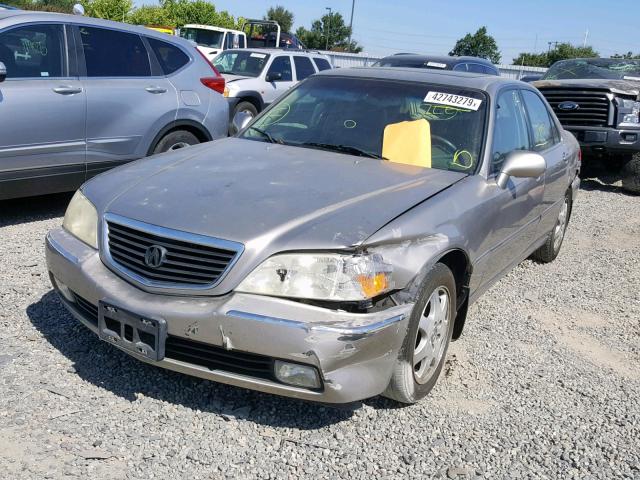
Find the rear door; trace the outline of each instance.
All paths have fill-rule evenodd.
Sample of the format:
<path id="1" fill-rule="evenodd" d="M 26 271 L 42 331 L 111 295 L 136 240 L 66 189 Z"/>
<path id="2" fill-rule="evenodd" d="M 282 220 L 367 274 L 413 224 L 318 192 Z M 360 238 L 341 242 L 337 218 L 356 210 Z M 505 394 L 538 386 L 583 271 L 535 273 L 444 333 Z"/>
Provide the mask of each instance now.
<path id="1" fill-rule="evenodd" d="M 279 97 L 292 87 L 295 83 L 293 79 L 293 69 L 290 55 L 279 55 L 274 57 L 266 73 L 265 80 L 269 80 L 272 74 L 279 74 L 279 78 L 270 81 L 266 81 L 265 90 L 263 97 L 265 106 L 274 102 Z"/>
<path id="2" fill-rule="evenodd" d="M 88 178 L 121 163 L 145 156 L 156 133 L 176 118 L 178 103 L 176 90 L 164 75 L 155 57 L 151 55 L 146 40 L 136 33 L 91 26 L 80 26 L 76 28 L 76 40 L 81 46 L 81 57 L 84 70 L 81 80 L 87 95 L 87 172 Z"/>
<path id="3" fill-rule="evenodd" d="M 85 119 L 86 97 L 75 71 L 75 55 L 69 60 L 68 31 L 63 24 L 39 23 L 10 27 L 0 32 L 0 59 L 7 67 L 7 78 L 0 85 L 0 180 L 41 179 L 30 194 L 34 194 L 72 189 L 84 181 L 85 159 Z M 8 197 L 7 187 L 0 186 Z"/>
<path id="4" fill-rule="evenodd" d="M 316 71 L 312 63 L 310 58 L 308 57 L 297 55 L 293 56 L 295 70 L 296 80 L 298 82 L 303 80 L 317 72 Z"/>

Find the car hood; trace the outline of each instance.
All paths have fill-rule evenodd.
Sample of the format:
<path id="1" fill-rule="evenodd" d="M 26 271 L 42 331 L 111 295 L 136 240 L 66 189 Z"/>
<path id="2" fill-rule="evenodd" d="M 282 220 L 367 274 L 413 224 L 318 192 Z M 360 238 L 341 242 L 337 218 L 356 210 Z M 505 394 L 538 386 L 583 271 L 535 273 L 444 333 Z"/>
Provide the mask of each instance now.
<path id="1" fill-rule="evenodd" d="M 565 87 L 574 88 L 598 88 L 610 90 L 613 93 L 639 96 L 640 92 L 640 82 L 612 79 L 563 79 L 559 80 L 538 80 L 530 83 L 537 88 L 561 88 Z"/>
<path id="2" fill-rule="evenodd" d="M 110 212 L 152 224 L 243 243 L 248 248 L 273 250 L 336 249 L 357 246 L 383 226 L 407 210 L 465 177 L 462 173 L 400 165 L 384 161 L 329 152 L 232 138 L 132 163 L 102 175 L 99 181 L 90 182 L 84 186 L 85 193 L 101 212 Z"/>
<path id="3" fill-rule="evenodd" d="M 226 73 L 221 75 L 224 77 L 227 84 L 236 82 L 240 80 L 244 80 L 254 78 L 256 77 L 243 76 L 239 75 L 227 74 Z"/>

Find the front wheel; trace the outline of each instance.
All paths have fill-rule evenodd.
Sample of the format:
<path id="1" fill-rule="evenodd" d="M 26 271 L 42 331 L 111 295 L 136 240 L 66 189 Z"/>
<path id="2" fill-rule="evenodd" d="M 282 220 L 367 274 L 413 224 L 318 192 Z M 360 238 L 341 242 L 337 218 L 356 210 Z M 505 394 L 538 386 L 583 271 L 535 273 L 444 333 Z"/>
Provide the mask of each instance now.
<path id="1" fill-rule="evenodd" d="M 571 210 L 571 191 L 569 190 L 565 195 L 564 200 L 557 218 L 554 228 L 549 235 L 545 243 L 537 250 L 532 254 L 532 258 L 537 261 L 543 263 L 548 263 L 554 260 L 557 256 L 562 245 L 569 219 Z"/>
<path id="2" fill-rule="evenodd" d="M 627 191 L 633 193 L 640 194 L 640 153 L 635 153 L 632 157 L 621 169 L 622 177 L 622 188 Z"/>
<path id="3" fill-rule="evenodd" d="M 456 286 L 454 277 L 450 269 L 445 264 L 437 263 L 428 274 L 423 284 L 420 296 L 413 309 L 405 339 L 395 366 L 389 385 L 382 395 L 399 402 L 409 404 L 414 403 L 425 397 L 434 387 L 444 364 L 448 347 L 451 339 L 456 312 Z"/>

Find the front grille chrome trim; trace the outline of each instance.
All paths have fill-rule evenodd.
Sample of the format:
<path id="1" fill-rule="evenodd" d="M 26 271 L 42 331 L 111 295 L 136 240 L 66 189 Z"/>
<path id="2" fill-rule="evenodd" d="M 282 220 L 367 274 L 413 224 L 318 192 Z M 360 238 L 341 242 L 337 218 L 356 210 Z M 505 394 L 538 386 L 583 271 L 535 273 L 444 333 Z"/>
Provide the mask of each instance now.
<path id="1" fill-rule="evenodd" d="M 151 292 L 191 293 L 211 290 L 217 286 L 231 269 L 244 251 L 244 245 L 240 243 L 208 236 L 176 230 L 136 220 L 112 213 L 105 213 L 101 222 L 100 253 L 104 264 L 121 277 L 134 283 Z M 112 257 L 109 239 L 109 224 L 136 230 L 144 234 L 161 237 L 170 243 L 171 241 L 184 242 L 201 246 L 229 251 L 231 254 L 220 253 L 220 257 L 230 257 L 228 262 L 219 262 L 215 254 L 209 254 L 211 258 L 203 256 L 200 264 L 194 263 L 192 268 L 196 270 L 202 267 L 208 268 L 207 263 L 217 276 L 215 281 L 207 283 L 190 283 L 173 279 L 171 275 L 163 275 L 164 272 L 159 271 L 155 279 L 147 277 L 135 271 Z M 217 267 L 219 263 L 227 263 L 221 268 Z M 199 274 L 193 276 L 197 278 L 203 276 Z M 197 253 L 191 252 L 197 258 Z M 165 278 L 165 280 L 158 280 L 158 278 Z"/>

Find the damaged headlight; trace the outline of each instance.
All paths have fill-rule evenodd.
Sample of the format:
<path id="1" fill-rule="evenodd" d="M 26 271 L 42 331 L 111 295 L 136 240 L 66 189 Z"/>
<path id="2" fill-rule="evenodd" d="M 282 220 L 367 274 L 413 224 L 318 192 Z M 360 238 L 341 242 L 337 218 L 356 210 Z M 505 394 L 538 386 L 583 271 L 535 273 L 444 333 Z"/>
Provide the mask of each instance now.
<path id="1" fill-rule="evenodd" d="M 624 124 L 628 126 L 640 126 L 640 102 L 628 99 L 620 99 L 620 104 L 621 125 Z"/>
<path id="2" fill-rule="evenodd" d="M 98 249 L 97 231 L 98 221 L 98 217 L 96 209 L 92 203 L 86 198 L 79 189 L 74 195 L 67 208 L 63 222 L 63 226 L 68 232 L 95 249 Z"/>
<path id="3" fill-rule="evenodd" d="M 308 253 L 310 254 L 282 254 L 269 258 L 259 266 L 238 286 L 237 291 L 260 294 L 296 298 L 333 301 L 359 301 L 369 299 L 391 290 L 394 286 L 391 275 L 392 271 L 391 265 L 385 263 L 379 254 L 367 254 L 355 255 Z"/>

